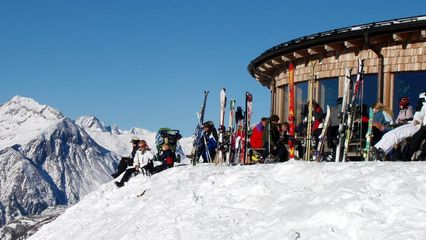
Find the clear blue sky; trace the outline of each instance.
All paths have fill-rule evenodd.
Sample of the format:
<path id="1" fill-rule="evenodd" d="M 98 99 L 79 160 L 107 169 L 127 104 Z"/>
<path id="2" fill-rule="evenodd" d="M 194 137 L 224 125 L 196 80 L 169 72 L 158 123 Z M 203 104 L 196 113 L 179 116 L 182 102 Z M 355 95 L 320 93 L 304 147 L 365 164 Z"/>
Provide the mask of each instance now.
<path id="1" fill-rule="evenodd" d="M 254 96 L 254 121 L 269 114 L 270 92 L 251 78 L 246 69 L 250 61 L 272 46 L 305 35 L 346 26 L 401 17 L 426 14 L 426 5 L 425 1 L 361 1 L 285 1 L 271 0 L 209 1 L 205 0 L 191 1 L 100 1 L 0 1 L 0 102 L 4 102 L 16 94 L 26 96 L 59 109 L 67 116 L 73 118 L 82 115 L 94 115 L 108 124 L 117 123 L 123 130 L 135 126 L 146 128 L 153 131 L 164 126 L 181 129 L 186 136 L 191 134 L 197 122 L 196 113 L 199 109 L 205 88 L 211 92 L 207 107 L 206 118 L 218 123 L 219 115 L 219 88 L 227 87 L 229 97 L 237 99 L 237 105 L 242 105 L 245 91 L 251 91 Z"/>

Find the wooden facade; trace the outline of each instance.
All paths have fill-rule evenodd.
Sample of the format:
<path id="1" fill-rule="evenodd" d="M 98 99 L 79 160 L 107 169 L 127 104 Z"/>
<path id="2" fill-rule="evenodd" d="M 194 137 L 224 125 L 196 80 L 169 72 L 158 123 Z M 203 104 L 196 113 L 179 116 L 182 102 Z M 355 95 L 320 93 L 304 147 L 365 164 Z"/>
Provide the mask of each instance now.
<path id="1" fill-rule="evenodd" d="M 335 30 L 301 38 L 273 47 L 251 62 L 248 68 L 251 75 L 260 83 L 271 90 L 271 113 L 279 115 L 281 119 L 286 119 L 286 86 L 288 82 L 288 66 L 291 61 L 295 67 L 295 83 L 306 82 L 313 73 L 308 62 L 318 60 L 314 73 L 318 80 L 333 78 L 339 78 L 339 96 L 342 95 L 343 80 L 346 67 L 351 68 L 353 74 L 357 74 L 357 59 L 365 59 L 364 66 L 365 74 L 377 74 L 377 89 L 367 89 L 377 92 L 377 100 L 392 108 L 394 104 L 394 77 L 395 73 L 426 71 L 426 16 L 416 17 L 373 23 Z M 317 102 L 321 96 L 316 94 Z M 426 78 L 424 85 L 426 89 Z"/>

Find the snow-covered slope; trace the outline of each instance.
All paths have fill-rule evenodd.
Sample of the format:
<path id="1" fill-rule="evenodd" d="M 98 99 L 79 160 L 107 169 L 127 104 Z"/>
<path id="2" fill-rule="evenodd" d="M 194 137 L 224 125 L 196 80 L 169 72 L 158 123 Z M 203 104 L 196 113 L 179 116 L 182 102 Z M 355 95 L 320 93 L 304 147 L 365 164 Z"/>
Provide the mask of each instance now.
<path id="1" fill-rule="evenodd" d="M 322 164 L 291 161 L 283 164 L 234 167 L 222 167 L 209 165 L 185 166 L 174 168 L 148 178 L 141 176 L 134 177 L 124 188 L 116 188 L 112 182 L 104 185 L 70 208 L 53 222 L 45 226 L 29 239 L 35 240 L 60 239 L 66 240 L 71 239 L 213 239 L 349 239 L 423 239 L 426 233 L 426 165 L 419 162 L 402 163 L 394 162 L 326 163 Z M 141 197 L 136 196 L 147 189 L 146 193 Z"/>

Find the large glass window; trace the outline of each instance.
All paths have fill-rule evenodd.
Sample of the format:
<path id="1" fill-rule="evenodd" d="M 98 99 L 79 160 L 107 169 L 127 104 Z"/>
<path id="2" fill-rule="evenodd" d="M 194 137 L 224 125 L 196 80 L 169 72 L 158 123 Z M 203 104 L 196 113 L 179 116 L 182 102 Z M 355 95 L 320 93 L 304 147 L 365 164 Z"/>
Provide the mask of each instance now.
<path id="1" fill-rule="evenodd" d="M 283 104 L 281 105 L 283 109 L 280 111 L 282 111 L 282 115 L 280 117 L 280 122 L 287 122 L 288 120 L 288 89 L 288 85 L 286 85 L 283 87 L 282 102 Z"/>
<path id="2" fill-rule="evenodd" d="M 358 89 L 362 92 L 363 96 L 362 100 L 363 104 L 365 104 L 370 107 L 377 102 L 377 74 L 372 74 L 368 75 L 364 75 L 364 84 L 363 89 Z M 353 74 L 352 78 L 355 83 L 355 81 L 357 76 Z"/>
<path id="3" fill-rule="evenodd" d="M 395 73 L 394 78 L 394 84 L 393 107 L 393 112 L 396 118 L 398 114 L 399 104 L 399 99 L 405 96 L 410 98 L 410 103 L 415 109 L 418 97 L 421 92 L 426 90 L 426 72 L 405 72 L 403 73 Z"/>
<path id="4" fill-rule="evenodd" d="M 303 82 L 295 84 L 295 106 L 296 114 L 295 118 L 296 120 L 296 124 L 298 124 L 302 121 L 301 114 L 303 110 L 303 105 L 306 104 L 308 96 L 308 82 Z"/>
<path id="5" fill-rule="evenodd" d="M 320 80 L 318 85 L 319 87 L 319 103 L 323 110 L 326 111 L 326 106 L 328 105 L 331 107 L 336 106 L 336 102 L 338 97 L 339 85 L 339 83 L 338 78 L 330 78 L 328 79 L 324 79 Z"/>

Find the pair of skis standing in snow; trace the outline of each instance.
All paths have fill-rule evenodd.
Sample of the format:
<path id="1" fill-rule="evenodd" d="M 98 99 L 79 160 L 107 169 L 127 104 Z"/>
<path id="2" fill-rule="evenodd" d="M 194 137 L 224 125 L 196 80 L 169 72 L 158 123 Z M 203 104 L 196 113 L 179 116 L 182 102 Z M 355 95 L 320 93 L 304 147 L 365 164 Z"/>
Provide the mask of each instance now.
<path id="1" fill-rule="evenodd" d="M 205 127 L 209 125 L 215 131 L 213 124 L 209 121 L 204 123 L 204 119 L 206 104 L 209 92 L 205 90 L 203 103 L 200 111 L 198 115 L 199 122 L 195 131 L 195 138 L 193 144 L 193 149 L 194 151 L 191 157 L 194 166 L 202 156 L 205 162 L 213 162 L 217 164 L 237 164 L 238 162 L 245 163 L 246 161 L 247 145 L 246 145 L 252 110 L 252 95 L 247 92 L 245 98 L 245 114 L 240 106 L 235 109 L 236 100 L 230 100 L 228 130 L 225 126 L 225 111 L 227 103 L 226 89 L 222 88 L 220 91 L 220 117 L 217 141 L 217 144 L 211 144 L 209 147 L 208 129 Z M 212 147 L 214 147 L 216 152 L 212 152 Z"/>

